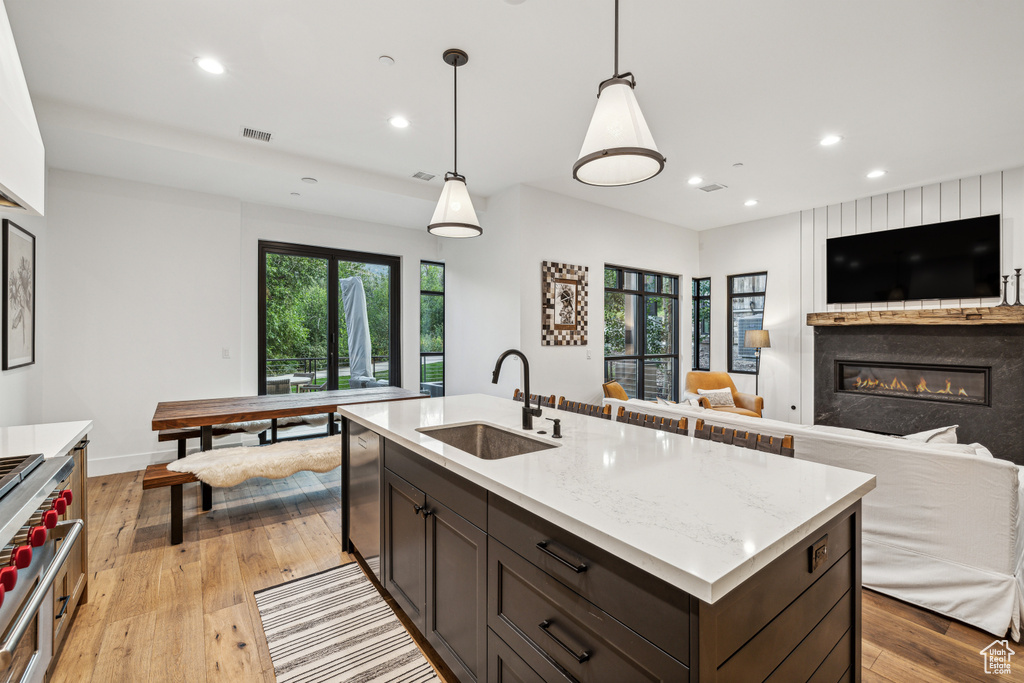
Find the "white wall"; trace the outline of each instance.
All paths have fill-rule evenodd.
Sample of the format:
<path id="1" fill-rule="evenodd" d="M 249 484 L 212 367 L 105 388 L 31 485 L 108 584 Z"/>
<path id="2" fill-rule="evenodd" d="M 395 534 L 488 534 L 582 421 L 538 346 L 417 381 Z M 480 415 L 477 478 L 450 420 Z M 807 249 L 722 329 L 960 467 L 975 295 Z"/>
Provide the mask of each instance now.
<path id="1" fill-rule="evenodd" d="M 40 364 L 26 372 L 1 373 L 0 386 L 5 422 L 93 419 L 95 424 L 90 452 L 91 474 L 133 470 L 172 456 L 173 444 L 158 444 L 149 424 L 158 401 L 254 394 L 257 382 L 257 241 L 266 239 L 402 256 L 403 385 L 418 388 L 418 261 L 438 258 L 436 240 L 424 232 L 246 204 L 233 199 L 78 173 L 52 171 L 48 188 L 47 249 L 40 263 Z M 40 409 L 7 412 L 7 399 L 32 403 L 31 390 L 41 384 Z M 226 347 L 231 358 L 221 358 Z"/>
<path id="2" fill-rule="evenodd" d="M 756 227 L 745 224 L 700 232 L 700 277 L 711 277 L 711 371 L 727 371 L 728 319 L 727 276 L 766 270 L 767 278 L 763 325 L 770 333 L 772 347 L 762 351 L 760 378 L 756 383 L 753 375 L 731 374 L 739 392 L 754 393 L 756 384 L 759 392 L 765 399 L 765 417 L 787 420 L 798 420 L 800 406 L 799 349 L 801 329 L 800 320 L 800 295 L 801 287 L 799 261 L 800 231 L 799 214 L 789 215 L 757 221 Z"/>
<path id="3" fill-rule="evenodd" d="M 807 313 L 830 310 L 909 309 L 995 305 L 999 299 L 934 300 L 864 304 L 827 305 L 825 285 L 825 240 L 831 237 L 900 228 L 998 213 L 1002 215 L 1002 273 L 1011 273 L 1014 266 L 1024 266 L 1024 169 L 1020 168 L 942 182 L 821 207 L 771 219 L 759 220 L 700 233 L 702 276 L 712 276 L 712 370 L 725 369 L 726 310 L 725 275 L 757 270 L 769 270 L 765 326 L 771 332 L 773 347 L 762 354 L 761 392 L 766 398 L 766 416 L 811 424 L 813 420 L 813 329 L 805 325 Z M 753 390 L 752 377 L 733 375 L 740 390 Z M 776 328 L 784 330 L 785 340 L 776 341 Z"/>
<path id="4" fill-rule="evenodd" d="M 697 236 L 695 232 L 523 185 L 490 199 L 482 238 L 462 241 L 446 240 L 441 247 L 447 263 L 447 380 L 449 393 L 484 392 L 506 397 L 519 385 L 516 364 L 507 361 L 498 388 L 489 382 L 495 359 L 506 348 L 518 348 L 528 356 L 531 366 L 531 392 L 599 403 L 603 378 L 603 268 L 605 263 L 679 274 L 683 292 L 680 302 L 681 377 L 690 364 L 690 321 L 687 283 L 697 270 Z M 548 260 L 589 267 L 589 326 L 587 346 L 541 346 L 541 262 Z"/>
<path id="5" fill-rule="evenodd" d="M 480 237 L 460 240 L 448 239 L 440 240 L 440 253 L 446 264 L 445 325 L 445 381 L 447 395 L 482 393 L 507 397 L 520 385 L 518 367 L 514 358 L 508 360 L 497 385 L 491 384 L 491 375 L 496 359 L 505 349 L 520 347 L 520 303 L 521 247 L 520 202 L 521 188 L 517 186 L 489 199 L 487 215 L 480 218 L 484 232 Z"/>
<path id="6" fill-rule="evenodd" d="M 0 219 L 8 219 L 34 235 L 36 239 L 36 274 L 37 278 L 36 295 L 36 364 L 0 372 L 0 426 L 10 426 L 38 421 L 39 408 L 42 394 L 41 389 L 44 366 L 39 360 L 44 356 L 48 327 L 37 316 L 50 302 L 49 294 L 39 279 L 45 272 L 47 261 L 47 223 L 45 218 L 30 216 L 23 211 L 9 210 L 0 210 Z M 0 293 L 5 290 L 0 285 Z"/>

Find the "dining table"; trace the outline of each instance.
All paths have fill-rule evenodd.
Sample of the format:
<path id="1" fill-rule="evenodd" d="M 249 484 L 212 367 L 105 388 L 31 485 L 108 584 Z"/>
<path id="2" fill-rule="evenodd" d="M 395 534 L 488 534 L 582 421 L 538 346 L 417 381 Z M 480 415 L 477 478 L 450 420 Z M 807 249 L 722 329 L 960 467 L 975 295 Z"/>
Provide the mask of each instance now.
<path id="1" fill-rule="evenodd" d="M 266 419 L 271 421 L 272 440 L 276 440 L 277 422 L 279 418 L 328 414 L 328 434 L 336 433 L 334 418 L 335 410 L 340 406 L 368 403 L 422 399 L 427 396 L 417 391 L 394 386 L 355 389 L 325 390 L 312 392 L 262 395 L 239 397 L 199 399 L 159 402 L 152 418 L 152 431 L 198 429 L 201 451 L 211 450 L 215 426 Z M 202 482 L 202 509 L 206 511 L 212 509 L 212 487 Z"/>

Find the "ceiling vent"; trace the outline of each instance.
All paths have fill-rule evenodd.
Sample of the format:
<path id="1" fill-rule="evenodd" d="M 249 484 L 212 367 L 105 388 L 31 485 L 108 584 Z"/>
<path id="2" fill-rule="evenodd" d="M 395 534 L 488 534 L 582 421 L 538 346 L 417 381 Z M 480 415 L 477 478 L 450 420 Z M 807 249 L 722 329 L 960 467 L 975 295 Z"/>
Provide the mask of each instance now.
<path id="1" fill-rule="evenodd" d="M 712 192 L 724 189 L 728 186 L 716 183 L 712 183 L 707 185 L 697 188 L 705 192 Z"/>
<path id="2" fill-rule="evenodd" d="M 429 181 L 433 179 L 436 175 L 420 171 L 413 174 L 412 177 L 418 179 L 425 181 Z"/>
<path id="3" fill-rule="evenodd" d="M 241 127 L 241 137 L 264 142 L 270 142 L 272 138 L 272 134 L 269 132 L 259 130 L 247 127 Z"/>

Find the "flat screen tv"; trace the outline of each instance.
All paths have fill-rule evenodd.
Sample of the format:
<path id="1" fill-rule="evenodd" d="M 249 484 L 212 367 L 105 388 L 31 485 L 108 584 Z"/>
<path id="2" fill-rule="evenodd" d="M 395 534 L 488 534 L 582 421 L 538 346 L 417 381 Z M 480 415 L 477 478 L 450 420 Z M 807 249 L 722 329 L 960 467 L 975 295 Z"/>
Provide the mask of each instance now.
<path id="1" fill-rule="evenodd" d="M 931 299 L 956 299 L 1000 296 L 1000 215 L 992 215 L 954 221 L 828 239 L 826 245 L 827 303 L 858 303 Z"/>

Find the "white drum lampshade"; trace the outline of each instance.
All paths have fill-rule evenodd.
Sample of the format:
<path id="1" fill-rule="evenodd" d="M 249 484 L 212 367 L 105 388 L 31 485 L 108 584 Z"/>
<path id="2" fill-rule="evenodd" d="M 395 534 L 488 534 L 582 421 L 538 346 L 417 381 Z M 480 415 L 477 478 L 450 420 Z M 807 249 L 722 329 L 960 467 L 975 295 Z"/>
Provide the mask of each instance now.
<path id="1" fill-rule="evenodd" d="M 469 238 L 481 235 L 482 231 L 463 176 L 447 174 L 441 196 L 428 227 L 428 232 L 439 237 L 458 238 Z"/>
<path id="2" fill-rule="evenodd" d="M 665 164 L 665 158 L 658 150 L 636 99 L 631 81 L 624 78 L 613 78 L 602 85 L 597 104 L 578 159 L 573 168 L 573 177 L 586 184 L 598 186 L 619 186 L 642 182 L 660 173 Z"/>

